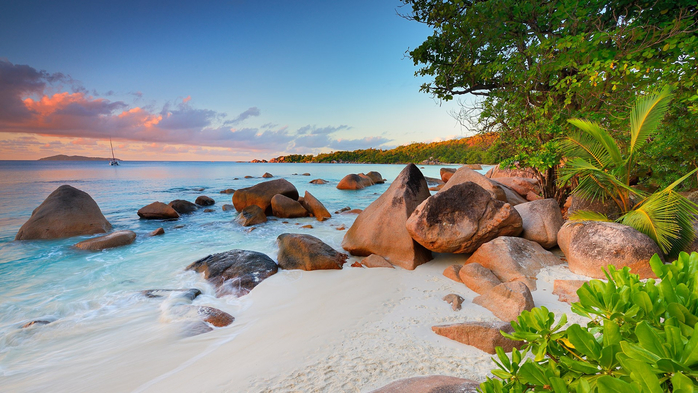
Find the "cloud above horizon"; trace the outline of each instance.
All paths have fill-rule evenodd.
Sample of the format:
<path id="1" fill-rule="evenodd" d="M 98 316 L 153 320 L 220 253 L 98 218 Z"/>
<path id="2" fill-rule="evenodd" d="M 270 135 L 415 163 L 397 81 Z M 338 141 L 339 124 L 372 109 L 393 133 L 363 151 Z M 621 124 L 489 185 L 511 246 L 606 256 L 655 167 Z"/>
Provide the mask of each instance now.
<path id="1" fill-rule="evenodd" d="M 100 97 L 93 88 L 92 93 L 68 75 L 38 70 L 28 65 L 19 65 L 0 58 L 0 132 L 76 138 L 84 143 L 91 139 L 118 139 L 136 142 L 215 147 L 274 154 L 286 152 L 307 152 L 327 148 L 335 150 L 352 150 L 360 148 L 377 147 L 391 141 L 382 137 L 371 137 L 354 139 L 338 138 L 333 136 L 336 132 L 351 130 L 348 125 L 319 127 L 308 125 L 292 131 L 273 123 L 267 123 L 259 127 L 234 128 L 249 119 L 261 116 L 261 110 L 254 106 L 229 119 L 227 114 L 213 110 L 196 108 L 192 105 L 190 96 L 166 103 L 159 109 L 148 106 L 135 106 L 123 101 L 106 99 L 116 94 L 111 90 Z M 143 98 L 143 92 L 127 93 L 138 101 Z"/>

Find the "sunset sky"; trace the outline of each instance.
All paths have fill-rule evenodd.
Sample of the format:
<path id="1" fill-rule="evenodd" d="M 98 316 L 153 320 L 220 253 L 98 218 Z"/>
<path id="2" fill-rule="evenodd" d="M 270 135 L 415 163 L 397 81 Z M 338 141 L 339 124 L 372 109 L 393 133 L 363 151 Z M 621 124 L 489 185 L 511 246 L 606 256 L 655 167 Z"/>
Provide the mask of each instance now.
<path id="1" fill-rule="evenodd" d="M 468 134 L 450 115 L 459 108 L 455 102 L 440 103 L 418 90 L 424 80 L 414 77 L 415 67 L 404 52 L 420 44 L 431 33 L 426 27 L 398 16 L 400 3 L 392 0 L 328 1 L 119 1 L 22 1 L 0 2 L 0 159 L 35 159 L 56 154 L 109 156 L 109 136 L 113 139 L 117 157 L 128 160 L 246 160 L 292 153 L 313 153 L 373 147 L 386 148 L 407 143 L 459 137 Z"/>

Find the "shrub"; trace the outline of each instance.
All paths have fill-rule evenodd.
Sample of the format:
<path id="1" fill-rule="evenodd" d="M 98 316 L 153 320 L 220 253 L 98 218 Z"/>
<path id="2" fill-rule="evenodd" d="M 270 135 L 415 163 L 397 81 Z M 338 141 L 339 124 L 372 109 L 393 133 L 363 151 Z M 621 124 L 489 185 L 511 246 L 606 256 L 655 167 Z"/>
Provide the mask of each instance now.
<path id="1" fill-rule="evenodd" d="M 566 315 L 556 322 L 554 314 L 544 307 L 524 311 L 512 325 L 515 329 L 512 334 L 501 333 L 506 337 L 527 342 L 521 351 L 514 349 L 510 358 L 498 347 L 495 362 L 499 368 L 491 372 L 496 378 L 489 378 L 480 385 L 480 391 L 486 393 L 551 391 L 556 393 L 585 392 L 693 392 L 698 382 L 698 253 L 687 254 L 682 252 L 677 260 L 665 266 L 656 254 L 650 261 L 653 271 L 661 280 L 650 279 L 643 282 L 626 267 L 618 271 L 611 265 L 606 272 L 608 282 L 593 280 L 585 284 L 577 291 L 580 301 L 572 305 L 572 311 L 590 319 L 586 326 L 575 324 L 565 328 Z"/>

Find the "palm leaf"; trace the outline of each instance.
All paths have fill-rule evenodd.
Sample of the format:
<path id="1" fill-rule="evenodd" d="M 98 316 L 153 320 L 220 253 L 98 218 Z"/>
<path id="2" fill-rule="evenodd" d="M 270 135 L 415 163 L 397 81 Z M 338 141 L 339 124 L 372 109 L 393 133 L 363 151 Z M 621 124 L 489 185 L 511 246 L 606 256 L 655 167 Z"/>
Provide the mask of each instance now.
<path id="1" fill-rule="evenodd" d="M 632 157 L 646 142 L 649 137 L 654 133 L 665 114 L 672 97 L 671 92 L 667 87 L 659 92 L 638 99 L 632 110 L 630 118 L 631 128 L 631 140 L 629 150 L 629 156 Z"/>
<path id="2" fill-rule="evenodd" d="M 585 158 L 590 162 L 597 162 L 598 165 L 606 168 L 623 166 L 624 162 L 621 152 L 615 139 L 605 130 L 596 123 L 579 119 L 571 119 L 567 121 L 580 129 L 584 133 L 574 134 L 567 137 L 563 143 L 563 149 L 567 148 L 571 154 L 567 156 Z"/>
<path id="3" fill-rule="evenodd" d="M 630 194 L 638 194 L 638 191 L 630 187 L 623 182 L 618 180 L 614 173 L 599 168 L 593 164 L 588 162 L 581 158 L 576 157 L 568 161 L 564 167 L 560 168 L 560 182 L 564 184 L 570 181 L 573 177 L 577 176 L 579 182 L 576 188 L 571 193 L 589 201 L 612 199 L 619 207 L 623 212 L 628 210 L 630 207 L 627 199 Z"/>
<path id="4" fill-rule="evenodd" d="M 693 240 L 695 236 L 693 222 L 698 214 L 698 206 L 673 190 L 676 186 L 698 171 L 697 168 L 664 189 L 647 198 L 631 211 L 622 216 L 618 221 L 635 229 L 647 235 L 655 241 L 665 254 L 674 256 L 687 247 Z"/>
<path id="5" fill-rule="evenodd" d="M 574 221 L 595 221 L 612 222 L 609 217 L 601 213 L 591 211 L 582 210 L 576 211 L 569 216 L 569 220 Z"/>

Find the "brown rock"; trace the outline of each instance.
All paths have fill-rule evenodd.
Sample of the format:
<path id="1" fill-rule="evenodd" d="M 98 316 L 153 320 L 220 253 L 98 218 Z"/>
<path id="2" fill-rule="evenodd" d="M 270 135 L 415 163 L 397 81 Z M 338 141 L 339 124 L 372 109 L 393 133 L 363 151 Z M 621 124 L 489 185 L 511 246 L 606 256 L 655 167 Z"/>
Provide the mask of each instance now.
<path id="1" fill-rule="evenodd" d="M 567 201 L 569 207 L 564 218 L 567 219 L 572 216 L 573 213 L 579 211 L 590 211 L 603 214 L 612 219 L 617 219 L 621 213 L 620 209 L 613 200 L 609 199 L 603 202 L 601 200 L 589 201 L 577 196 L 571 195 Z"/>
<path id="2" fill-rule="evenodd" d="M 523 226 L 523 230 L 520 237 L 536 242 L 545 248 L 551 248 L 557 246 L 557 233 L 564 223 L 560 209 L 556 200 L 551 198 L 520 204 L 514 207 L 522 218 Z"/>
<path id="3" fill-rule="evenodd" d="M 100 236 L 82 241 L 73 246 L 83 250 L 96 251 L 128 245 L 134 242 L 136 238 L 136 233 L 129 230 L 123 230 L 119 231 L 116 231 L 107 235 Z"/>
<path id="4" fill-rule="evenodd" d="M 336 188 L 342 190 L 357 190 L 362 189 L 373 184 L 372 180 L 367 176 L 363 174 L 348 174 L 337 184 Z"/>
<path id="5" fill-rule="evenodd" d="M 579 298 L 576 292 L 583 284 L 587 282 L 586 280 L 554 280 L 554 288 L 552 293 L 558 296 L 558 301 L 568 303 L 579 302 Z"/>
<path id="6" fill-rule="evenodd" d="M 266 215 L 272 215 L 271 200 L 275 195 L 280 194 L 295 200 L 299 197 L 297 189 L 291 183 L 284 179 L 274 180 L 263 182 L 251 187 L 236 190 L 232 197 L 233 204 L 238 212 L 242 211 L 246 207 L 252 205 L 257 205 L 264 211 Z"/>
<path id="7" fill-rule="evenodd" d="M 178 200 L 180 199 L 171 201 L 168 205 L 174 209 L 177 213 L 182 214 L 187 214 L 192 213 L 198 210 L 198 206 L 195 204 L 185 200 Z"/>
<path id="8" fill-rule="evenodd" d="M 215 204 L 215 200 L 207 196 L 203 195 L 196 197 L 195 203 L 200 206 L 210 206 Z"/>
<path id="9" fill-rule="evenodd" d="M 520 177 L 498 177 L 496 180 L 497 183 L 504 185 L 516 192 L 522 197 L 526 197 L 529 193 L 540 194 L 542 190 L 539 183 L 537 179 L 528 178 Z"/>
<path id="10" fill-rule="evenodd" d="M 351 267 L 364 267 L 360 262 L 356 261 L 351 264 Z"/>
<path id="11" fill-rule="evenodd" d="M 522 311 L 526 310 L 530 311 L 535 305 L 529 288 L 522 282 L 515 281 L 500 284 L 488 292 L 473 299 L 473 303 L 484 307 L 491 311 L 496 316 L 506 322 L 515 320 Z"/>
<path id="12" fill-rule="evenodd" d="M 325 184 L 329 183 L 325 180 L 321 179 L 316 179 L 311 181 L 308 183 L 315 184 Z"/>
<path id="13" fill-rule="evenodd" d="M 456 168 L 441 168 L 440 171 L 441 180 L 446 184 L 456 171 L 458 169 Z"/>
<path id="14" fill-rule="evenodd" d="M 342 266 L 348 257 L 346 254 L 340 253 L 314 236 L 303 234 L 290 234 L 286 233 L 278 236 L 277 241 L 279 246 L 278 259 L 279 266 L 284 269 L 299 269 L 307 271 L 325 269 L 342 269 Z"/>
<path id="15" fill-rule="evenodd" d="M 371 255 L 365 258 L 361 261 L 362 265 L 366 266 L 368 268 L 394 268 L 392 264 L 380 256 L 375 254 L 371 254 Z"/>
<path id="16" fill-rule="evenodd" d="M 527 202 L 527 200 L 512 189 L 507 186 L 500 183 L 494 180 L 490 180 L 496 184 L 504 191 L 506 198 L 506 202 L 510 203 L 513 206 Z"/>
<path id="17" fill-rule="evenodd" d="M 470 182 L 466 182 L 447 187 L 437 194 L 427 199 L 418 206 L 406 222 L 406 229 L 414 240 L 428 249 L 437 252 L 462 253 L 471 253 L 484 243 L 498 236 L 516 236 L 521 232 L 522 228 L 521 216 L 509 204 L 493 199 L 489 193 L 477 184 Z M 453 184 L 455 177 L 447 185 Z"/>
<path id="18" fill-rule="evenodd" d="M 385 182 L 385 180 L 379 172 L 373 171 L 371 171 L 365 174 L 374 184 L 381 184 Z"/>
<path id="19" fill-rule="evenodd" d="M 198 313 L 202 318 L 206 322 L 216 327 L 224 327 L 232 324 L 235 319 L 232 315 L 218 309 L 212 307 L 202 306 L 198 306 Z"/>
<path id="20" fill-rule="evenodd" d="M 463 266 L 461 265 L 451 265 L 444 270 L 443 273 L 444 276 L 454 281 L 458 282 L 462 282 L 460 278 L 459 277 L 459 272 Z"/>
<path id="21" fill-rule="evenodd" d="M 462 304 L 464 300 L 462 297 L 456 294 L 450 294 L 448 295 L 447 295 L 442 299 L 451 305 L 453 311 L 457 311 L 461 309 Z"/>
<path id="22" fill-rule="evenodd" d="M 500 185 L 491 181 L 481 174 L 466 167 L 460 167 L 453 175 L 442 189 L 440 192 L 444 192 L 454 186 L 468 182 L 472 182 L 480 186 L 494 198 L 502 201 L 507 202 L 507 197 L 504 191 Z"/>
<path id="23" fill-rule="evenodd" d="M 232 194 L 236 191 L 234 190 L 235 189 L 230 188 L 220 191 L 221 194 Z"/>
<path id="24" fill-rule="evenodd" d="M 266 222 L 267 218 L 263 210 L 259 206 L 255 205 L 250 205 L 243 209 L 237 219 L 237 220 L 241 225 L 246 227 Z"/>
<path id="25" fill-rule="evenodd" d="M 206 208 L 208 209 L 204 209 L 203 212 L 206 213 L 210 213 L 215 212 L 215 210 L 210 208 Z"/>
<path id="26" fill-rule="evenodd" d="M 369 393 L 476 393 L 480 383 L 471 380 L 448 376 L 434 375 L 415 377 L 395 381 L 381 388 L 375 390 Z"/>
<path id="27" fill-rule="evenodd" d="M 323 221 L 331 218 L 331 215 L 324 205 L 311 194 L 307 190 L 304 195 L 304 200 L 302 204 L 305 209 L 309 212 L 319 221 Z"/>
<path id="28" fill-rule="evenodd" d="M 347 211 L 351 210 L 351 207 L 347 206 L 345 207 L 344 207 L 336 211 L 335 210 L 335 214 L 340 214 Z"/>
<path id="29" fill-rule="evenodd" d="M 491 290 L 502 283 L 500 279 L 489 269 L 476 262 L 465 264 L 459 271 L 459 278 L 468 288 L 481 295 Z"/>
<path id="30" fill-rule="evenodd" d="M 511 352 L 513 348 L 520 348 L 524 345 L 524 341 L 515 341 L 502 336 L 501 331 L 512 334 L 514 330 L 510 323 L 504 322 L 466 322 L 463 323 L 433 326 L 432 329 L 435 333 L 461 343 L 475 347 L 490 354 L 496 354 L 496 347 L 501 347 L 506 352 Z"/>
<path id="31" fill-rule="evenodd" d="M 487 172 L 485 176 L 492 179 L 504 177 L 519 177 L 537 179 L 538 177 L 535 170 L 531 168 L 527 168 L 519 169 L 521 168 L 505 169 L 499 167 L 501 166 L 497 165 Z"/>
<path id="32" fill-rule="evenodd" d="M 309 173 L 302 173 L 301 176 L 311 176 L 311 174 Z"/>
<path id="33" fill-rule="evenodd" d="M 185 270 L 192 270 L 203 274 L 205 278 L 217 287 L 217 295 L 223 295 L 231 293 L 237 296 L 241 296 L 248 293 L 262 281 L 278 271 L 278 265 L 265 254 L 253 251 L 235 249 L 229 251 L 210 255 L 189 265 Z"/>
<path id="34" fill-rule="evenodd" d="M 649 264 L 650 259 L 654 254 L 663 255 L 654 240 L 630 227 L 616 223 L 591 221 L 568 221 L 563 225 L 558 234 L 558 244 L 568 260 L 570 272 L 596 278 L 605 278 L 602 268 L 612 265 L 619 269 L 626 266 L 630 267 L 632 273 L 637 274 L 642 278 L 655 277 Z"/>
<path id="35" fill-rule="evenodd" d="M 340 226 L 335 229 L 337 230 L 344 230 L 346 229 L 343 223 L 341 226 L 340 224 Z"/>
<path id="36" fill-rule="evenodd" d="M 225 211 L 231 211 L 235 210 L 234 206 L 230 204 L 226 204 L 222 205 L 222 210 Z"/>
<path id="37" fill-rule="evenodd" d="M 359 214 L 364 210 L 360 209 L 352 209 L 347 211 L 346 211 L 341 214 Z"/>
<path id="38" fill-rule="evenodd" d="M 431 253 L 411 238 L 405 226 L 407 219 L 418 205 L 430 196 L 426 182 L 422 174 L 414 164 L 409 164 L 401 172 L 386 191 L 362 212 L 358 216 L 344 238 L 341 246 L 353 255 L 366 256 L 373 254 L 380 255 L 393 264 L 411 270 L 417 266 L 431 259 Z"/>
<path id="39" fill-rule="evenodd" d="M 463 165 L 470 169 L 475 170 L 481 170 L 483 169 L 481 165 L 479 164 L 467 164 Z"/>
<path id="40" fill-rule="evenodd" d="M 271 202 L 272 212 L 274 216 L 281 218 L 289 218 L 308 217 L 308 211 L 297 201 L 283 195 L 277 194 L 272 198 Z"/>
<path id="41" fill-rule="evenodd" d="M 51 321 L 43 320 L 34 320 L 24 324 L 21 328 L 26 328 L 34 326 L 39 326 L 46 325 L 51 323 Z"/>
<path id="42" fill-rule="evenodd" d="M 105 233 L 113 228 L 105 218 L 96 202 L 88 194 L 69 185 L 62 185 L 52 192 L 33 212 L 28 221 L 24 223 L 16 235 L 15 240 L 53 239 L 101 233 Z"/>
<path id="43" fill-rule="evenodd" d="M 149 236 L 156 236 L 165 234 L 164 228 L 160 227 L 150 233 Z"/>
<path id="44" fill-rule="evenodd" d="M 301 226 L 301 228 L 310 229 L 314 228 L 312 227 L 314 226 L 307 224 L 309 225 L 305 225 Z"/>
<path id="45" fill-rule="evenodd" d="M 265 172 L 262 176 L 262 178 L 272 178 L 273 176 L 273 175 L 267 172 Z"/>
<path id="46" fill-rule="evenodd" d="M 177 219 L 180 215 L 171 207 L 161 202 L 154 202 L 140 209 L 139 209 L 137 213 L 140 218 L 147 219 Z"/>
<path id="47" fill-rule="evenodd" d="M 526 200 L 530 201 L 534 201 L 538 200 L 543 199 L 542 197 L 537 194 L 530 192 L 525 196 Z"/>
<path id="48" fill-rule="evenodd" d="M 484 244 L 470 256 L 466 263 L 478 263 L 484 267 L 491 270 L 498 279 L 503 282 L 520 281 L 524 283 L 532 290 L 536 290 L 536 276 L 539 270 L 544 267 L 562 264 L 561 260 L 551 253 L 545 250 L 537 243 L 522 238 L 503 236 Z"/>

